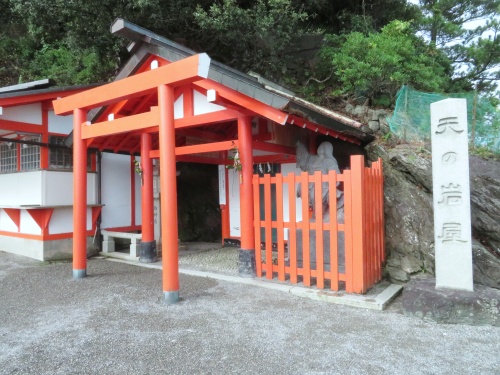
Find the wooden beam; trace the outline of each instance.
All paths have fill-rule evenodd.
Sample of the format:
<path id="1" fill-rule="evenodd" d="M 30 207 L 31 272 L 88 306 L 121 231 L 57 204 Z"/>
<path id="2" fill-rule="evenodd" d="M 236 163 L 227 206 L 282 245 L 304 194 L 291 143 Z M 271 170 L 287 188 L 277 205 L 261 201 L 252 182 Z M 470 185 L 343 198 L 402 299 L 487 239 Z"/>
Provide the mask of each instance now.
<path id="1" fill-rule="evenodd" d="M 59 115 L 66 115 L 71 113 L 75 108 L 85 109 L 89 109 L 110 104 L 122 100 L 149 94 L 157 90 L 158 86 L 163 85 L 178 86 L 207 77 L 210 65 L 210 57 L 203 53 L 186 58 L 159 68 L 142 73 L 109 83 L 105 85 L 88 90 L 81 93 L 53 101 L 55 113 Z"/>
<path id="2" fill-rule="evenodd" d="M 282 154 L 271 154 L 269 155 L 254 156 L 253 158 L 254 164 L 265 163 L 269 162 L 270 163 L 296 163 L 296 158 L 294 155 Z"/>
<path id="3" fill-rule="evenodd" d="M 296 155 L 296 149 L 292 147 L 284 146 L 270 143 L 257 141 L 253 141 L 253 149 L 263 151 L 292 155 Z"/>
<path id="4" fill-rule="evenodd" d="M 197 155 L 182 155 L 177 157 L 176 156 L 176 161 L 179 162 L 185 162 L 194 163 L 205 164 L 222 165 L 227 163 L 226 159 L 207 157 L 205 157 Z"/>
<path id="5" fill-rule="evenodd" d="M 128 141 L 134 134 L 131 132 L 129 132 L 120 142 L 113 150 L 115 153 L 119 151 Z"/>
<path id="6" fill-rule="evenodd" d="M 36 103 L 46 100 L 50 100 L 51 101 L 59 97 L 67 96 L 76 94 L 81 92 L 85 90 L 84 88 L 75 89 L 49 92 L 34 94 L 28 94 L 20 96 L 16 96 L 3 98 L 0 99 L 0 106 L 5 107 L 15 106 Z M 52 103 L 50 107 L 52 109 Z"/>
<path id="7" fill-rule="evenodd" d="M 222 141 L 227 139 L 228 138 L 224 135 L 205 130 L 201 130 L 194 128 L 190 128 L 183 130 L 179 130 L 176 135 L 183 135 L 190 136 L 194 138 L 202 139 L 212 141 Z"/>
<path id="8" fill-rule="evenodd" d="M 226 151 L 238 146 L 238 142 L 237 140 L 227 141 L 195 145 L 175 147 L 175 155 L 178 156 L 201 153 L 220 151 Z M 150 158 L 159 158 L 160 150 L 152 150 L 149 154 Z"/>
<path id="9" fill-rule="evenodd" d="M 159 112 L 158 107 L 152 107 L 150 112 L 140 114 L 121 118 L 110 121 L 102 122 L 90 125 L 82 125 L 82 139 L 94 138 L 133 131 L 148 128 L 154 126 L 158 126 L 159 122 Z"/>
<path id="10" fill-rule="evenodd" d="M 175 128 L 177 129 L 194 126 L 207 125 L 218 123 L 228 122 L 237 120 L 237 118 L 241 115 L 237 112 L 232 110 L 227 109 L 225 110 L 193 116 L 176 119 L 174 120 Z"/>
<path id="11" fill-rule="evenodd" d="M 239 116 L 237 112 L 230 110 L 224 110 L 215 112 L 184 118 L 176 119 L 174 120 L 175 128 L 179 129 L 198 126 L 209 125 L 219 123 L 223 123 L 232 121 L 236 121 Z M 141 130 L 141 132 L 152 133 L 158 133 L 159 129 L 158 124 L 154 126 L 147 126 L 143 128 L 142 127 L 135 130 Z"/>
<path id="12" fill-rule="evenodd" d="M 33 124 L 15 121 L 7 120 L 0 119 L 0 130 L 7 130 L 17 132 L 41 133 L 42 133 L 43 129 L 42 125 L 40 124 Z"/>
<path id="13" fill-rule="evenodd" d="M 229 150 L 237 146 L 237 140 L 233 140 L 231 141 L 227 141 L 210 143 L 178 147 L 176 147 L 175 154 L 177 156 L 189 154 L 210 152 L 223 151 Z"/>

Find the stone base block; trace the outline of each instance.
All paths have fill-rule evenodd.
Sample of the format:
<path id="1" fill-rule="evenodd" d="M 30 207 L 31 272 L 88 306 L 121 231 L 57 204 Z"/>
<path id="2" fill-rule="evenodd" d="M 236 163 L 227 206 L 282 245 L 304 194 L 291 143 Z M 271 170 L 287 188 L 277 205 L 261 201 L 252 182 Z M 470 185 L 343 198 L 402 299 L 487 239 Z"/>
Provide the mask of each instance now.
<path id="1" fill-rule="evenodd" d="M 427 320 L 431 320 L 439 323 L 456 324 L 500 326 L 500 290 L 477 284 L 475 284 L 473 292 L 448 289 L 435 289 L 435 279 L 431 278 L 417 278 L 411 280 L 405 287 L 402 298 L 403 302 L 403 308 L 405 315 L 418 317 Z"/>
<path id="2" fill-rule="evenodd" d="M 256 270 L 255 249 L 240 249 L 239 252 L 239 276 L 244 277 L 252 278 L 256 276 Z"/>
<path id="3" fill-rule="evenodd" d="M 139 262 L 144 263 L 152 263 L 157 261 L 156 241 L 152 241 L 150 242 L 141 242 L 140 245 L 140 255 Z"/>

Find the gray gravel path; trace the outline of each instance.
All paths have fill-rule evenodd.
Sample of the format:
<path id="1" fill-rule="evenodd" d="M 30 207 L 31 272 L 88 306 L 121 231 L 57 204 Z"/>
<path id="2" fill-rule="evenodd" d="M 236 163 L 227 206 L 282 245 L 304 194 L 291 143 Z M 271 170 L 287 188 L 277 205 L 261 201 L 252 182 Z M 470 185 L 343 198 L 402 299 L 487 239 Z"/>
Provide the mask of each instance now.
<path id="1" fill-rule="evenodd" d="M 500 328 L 484 326 L 440 325 L 402 316 L 397 302 L 384 312 L 352 308 L 304 299 L 270 290 L 204 278 L 181 275 L 181 302 L 173 306 L 161 305 L 161 274 L 159 270 L 138 267 L 101 259 L 89 260 L 89 278 L 73 282 L 70 263 L 47 264 L 0 252 L 0 374 L 361 374 L 500 374 Z"/>

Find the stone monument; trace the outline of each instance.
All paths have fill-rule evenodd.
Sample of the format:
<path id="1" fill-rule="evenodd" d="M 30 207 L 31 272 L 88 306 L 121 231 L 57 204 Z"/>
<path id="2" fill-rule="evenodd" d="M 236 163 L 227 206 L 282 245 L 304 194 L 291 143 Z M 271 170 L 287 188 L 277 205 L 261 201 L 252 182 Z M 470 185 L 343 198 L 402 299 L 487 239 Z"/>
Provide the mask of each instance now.
<path id="1" fill-rule="evenodd" d="M 431 104 L 431 125 L 433 189 L 434 225 L 435 256 L 436 288 L 447 288 L 460 290 L 473 291 L 473 275 L 471 229 L 469 168 L 468 149 L 467 112 L 466 99 L 447 99 Z"/>
<path id="2" fill-rule="evenodd" d="M 466 99 L 447 99 L 431 104 L 431 124 L 434 220 L 435 260 L 435 280 L 428 278 L 414 278 L 406 285 L 403 294 L 403 309 L 405 314 L 442 323 L 456 323 L 500 326 L 500 290 L 479 285 L 473 288 L 473 276 L 471 231 L 467 112 Z"/>

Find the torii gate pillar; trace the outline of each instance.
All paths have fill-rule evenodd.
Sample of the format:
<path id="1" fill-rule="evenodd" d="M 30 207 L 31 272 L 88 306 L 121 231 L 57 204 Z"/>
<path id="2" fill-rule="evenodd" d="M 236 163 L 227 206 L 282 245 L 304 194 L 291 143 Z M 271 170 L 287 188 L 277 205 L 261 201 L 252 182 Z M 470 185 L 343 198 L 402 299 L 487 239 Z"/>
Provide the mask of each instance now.
<path id="1" fill-rule="evenodd" d="M 87 247 L 86 241 L 87 201 L 87 141 L 82 138 L 82 125 L 86 120 L 86 111 L 82 109 L 74 109 L 73 114 L 74 137 L 73 152 L 74 167 L 73 174 L 73 198 L 74 202 L 73 213 L 73 279 L 80 279 L 86 277 L 87 273 Z"/>
<path id="2" fill-rule="evenodd" d="M 171 304 L 178 302 L 179 296 L 178 242 L 177 197 L 175 142 L 174 111 L 174 92 L 171 86 L 163 84 L 158 87 L 158 102 L 160 113 L 159 135 L 160 145 L 160 182 L 162 198 L 161 201 L 161 224 L 162 246 L 163 292 L 164 303 Z"/>

